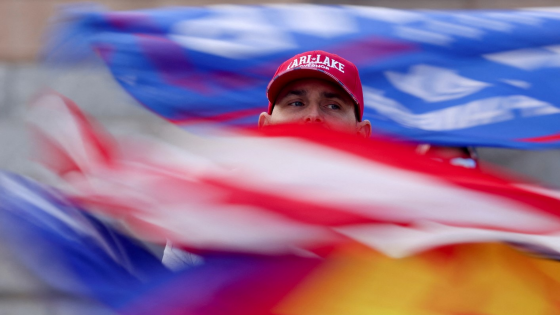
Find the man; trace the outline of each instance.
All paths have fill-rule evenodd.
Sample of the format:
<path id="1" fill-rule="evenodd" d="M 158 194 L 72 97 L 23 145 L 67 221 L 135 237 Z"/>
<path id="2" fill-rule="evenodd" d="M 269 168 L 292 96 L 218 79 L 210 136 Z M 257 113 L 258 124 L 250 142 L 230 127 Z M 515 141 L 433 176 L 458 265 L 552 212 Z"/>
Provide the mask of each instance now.
<path id="1" fill-rule="evenodd" d="M 319 124 L 326 128 L 367 137 L 371 134 L 371 123 L 367 120 L 363 120 L 364 105 L 362 87 L 357 67 L 351 62 L 337 55 L 323 51 L 309 51 L 297 55 L 281 64 L 269 84 L 267 90 L 267 97 L 269 101 L 268 111 L 260 114 L 258 122 L 259 129 L 270 125 L 290 123 L 307 124 Z M 417 153 L 429 156 L 433 159 L 468 168 L 477 168 L 476 154 L 472 148 L 442 147 L 424 144 L 418 146 Z"/>
<path id="2" fill-rule="evenodd" d="M 318 124 L 326 128 L 360 135 L 367 138 L 371 132 L 371 125 L 369 121 L 362 119 L 364 106 L 362 87 L 357 67 L 349 61 L 337 55 L 322 51 L 309 51 L 297 55 L 281 64 L 267 87 L 267 97 L 269 101 L 268 111 L 260 114 L 258 124 L 260 128 L 270 125 L 289 123 Z"/>

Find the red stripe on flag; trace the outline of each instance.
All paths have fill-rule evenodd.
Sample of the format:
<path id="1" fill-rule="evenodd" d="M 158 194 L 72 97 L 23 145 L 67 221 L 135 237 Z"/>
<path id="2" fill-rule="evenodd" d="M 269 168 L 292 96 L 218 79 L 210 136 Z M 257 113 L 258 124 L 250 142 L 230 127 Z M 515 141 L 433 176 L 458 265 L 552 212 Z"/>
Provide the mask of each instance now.
<path id="1" fill-rule="evenodd" d="M 555 135 L 550 135 L 539 137 L 529 138 L 523 139 L 519 139 L 519 141 L 536 143 L 540 143 L 553 142 L 560 141 L 560 134 L 553 134 Z"/>

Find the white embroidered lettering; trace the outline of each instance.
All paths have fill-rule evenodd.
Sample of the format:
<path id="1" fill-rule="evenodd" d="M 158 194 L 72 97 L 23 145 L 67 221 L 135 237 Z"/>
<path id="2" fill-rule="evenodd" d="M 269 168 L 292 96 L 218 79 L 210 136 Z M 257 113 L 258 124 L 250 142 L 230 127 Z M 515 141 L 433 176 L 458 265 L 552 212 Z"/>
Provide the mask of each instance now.
<path id="1" fill-rule="evenodd" d="M 298 65 L 298 59 L 294 59 L 293 61 L 293 65 L 292 63 L 291 68 L 299 66 Z"/>
<path id="2" fill-rule="evenodd" d="M 339 70 L 343 73 L 344 73 L 344 69 L 343 71 L 344 67 L 344 64 L 340 63 L 338 65 L 338 70 Z"/>
<path id="3" fill-rule="evenodd" d="M 338 69 L 337 64 L 338 64 L 340 63 L 333 59 L 331 60 L 331 64 L 330 66 L 334 68 Z"/>
<path id="4" fill-rule="evenodd" d="M 330 64 L 330 59 L 329 57 L 325 57 L 325 60 L 323 62 L 324 65 L 329 66 Z"/>

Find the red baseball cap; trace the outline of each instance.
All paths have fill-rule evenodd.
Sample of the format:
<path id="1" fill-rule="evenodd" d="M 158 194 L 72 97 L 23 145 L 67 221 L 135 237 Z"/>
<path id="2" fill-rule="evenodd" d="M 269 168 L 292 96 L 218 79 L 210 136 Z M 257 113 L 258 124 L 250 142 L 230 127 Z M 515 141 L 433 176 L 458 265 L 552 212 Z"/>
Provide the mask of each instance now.
<path id="1" fill-rule="evenodd" d="M 308 78 L 315 78 L 330 81 L 342 87 L 354 101 L 358 112 L 358 121 L 362 121 L 364 107 L 362 87 L 357 67 L 351 62 L 335 54 L 330 53 L 323 51 L 318 50 L 301 53 L 289 59 L 280 65 L 273 78 L 268 85 L 267 90 L 267 97 L 269 101 L 268 113 L 271 114 L 277 97 L 282 88 L 289 83 L 296 80 Z"/>

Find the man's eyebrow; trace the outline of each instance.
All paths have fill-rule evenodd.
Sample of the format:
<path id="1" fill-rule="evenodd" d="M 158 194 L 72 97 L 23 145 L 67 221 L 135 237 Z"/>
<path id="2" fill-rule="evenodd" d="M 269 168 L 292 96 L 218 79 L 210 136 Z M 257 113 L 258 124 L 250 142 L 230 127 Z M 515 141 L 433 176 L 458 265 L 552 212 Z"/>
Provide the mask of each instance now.
<path id="1" fill-rule="evenodd" d="M 323 97 L 333 99 L 331 98 L 336 98 L 342 100 L 344 100 L 343 96 L 341 94 L 332 92 L 323 92 L 322 95 Z"/>
<path id="2" fill-rule="evenodd" d="M 287 95 L 291 95 L 302 96 L 307 94 L 307 91 L 305 90 L 292 90 L 285 94 Z"/>
<path id="3" fill-rule="evenodd" d="M 283 99 L 291 95 L 300 96 L 304 96 L 308 93 L 307 92 L 306 90 L 291 90 L 289 91 L 278 99 L 279 100 Z"/>

